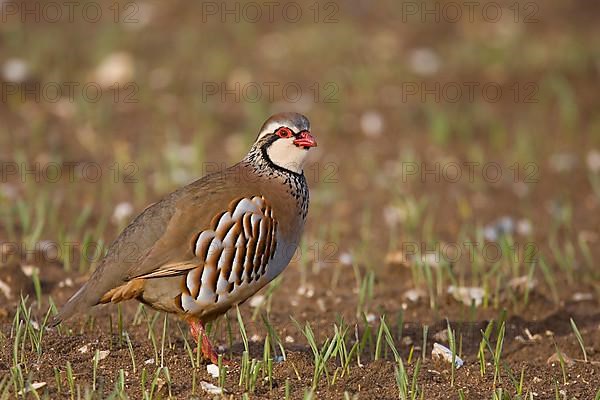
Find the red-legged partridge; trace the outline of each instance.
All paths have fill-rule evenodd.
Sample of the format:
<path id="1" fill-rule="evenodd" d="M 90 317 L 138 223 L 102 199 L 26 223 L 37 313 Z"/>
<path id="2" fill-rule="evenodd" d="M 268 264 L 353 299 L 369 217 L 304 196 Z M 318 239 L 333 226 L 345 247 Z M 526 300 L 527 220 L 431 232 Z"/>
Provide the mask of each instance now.
<path id="1" fill-rule="evenodd" d="M 69 300 L 55 318 L 55 324 L 98 304 L 135 299 L 158 310 L 178 314 L 188 321 L 195 340 L 202 340 L 202 353 L 214 363 L 217 357 L 204 332 L 203 324 L 226 312 L 231 307 L 242 303 L 282 272 L 288 264 L 300 240 L 308 210 L 309 194 L 302 168 L 309 149 L 317 145 L 306 117 L 296 113 L 282 113 L 273 116 L 264 123 L 252 148 L 241 162 L 225 170 L 208 175 L 170 194 L 141 213 L 110 246 L 108 252 L 85 285 Z"/>

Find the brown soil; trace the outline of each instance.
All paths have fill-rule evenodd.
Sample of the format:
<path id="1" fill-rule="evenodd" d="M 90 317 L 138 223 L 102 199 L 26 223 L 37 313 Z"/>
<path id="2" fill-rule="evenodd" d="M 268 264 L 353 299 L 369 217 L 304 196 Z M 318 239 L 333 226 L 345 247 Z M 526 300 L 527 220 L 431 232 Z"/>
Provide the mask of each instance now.
<path id="1" fill-rule="evenodd" d="M 112 241 L 121 229 L 111 218 L 116 203 L 130 202 L 136 213 L 180 185 L 180 175 L 201 176 L 207 163 L 231 165 L 243 155 L 261 121 L 282 106 L 307 112 L 319 143 L 306 174 L 311 190 L 311 204 L 304 238 L 305 254 L 288 267 L 270 301 L 269 319 L 285 345 L 288 359 L 274 365 L 272 387 L 261 378 L 250 398 L 285 399 L 287 381 L 292 399 L 302 399 L 313 383 L 314 359 L 312 350 L 291 319 L 310 324 L 321 347 L 342 318 L 349 327 L 348 348 L 359 338 L 370 337 L 359 361 L 352 359 L 349 374 L 334 373 L 340 362 L 331 361 L 314 394 L 317 399 L 398 399 L 393 353 L 384 345 L 381 359 L 373 360 L 379 319 L 384 314 L 411 381 L 418 359 L 422 359 L 417 384 L 423 399 L 460 399 L 493 399 L 494 390 L 503 389 L 506 399 L 556 399 L 597 399 L 600 383 L 600 196 L 591 184 L 594 174 L 585 162 L 592 149 L 600 150 L 598 80 L 598 2 L 520 2 L 522 14 L 526 4 L 539 6 L 536 24 L 511 23 L 511 1 L 501 1 L 508 19 L 501 22 L 422 23 L 417 16 L 402 24 L 401 1 L 348 1 L 340 4 L 338 24 L 313 23 L 310 0 L 300 1 L 307 17 L 301 23 L 221 23 L 218 16 L 202 22 L 202 1 L 154 2 L 146 24 L 124 26 L 111 20 L 110 2 L 103 3 L 105 18 L 99 22 L 37 23 L 33 21 L 0 23 L 0 63 L 13 56 L 31 62 L 30 82 L 87 81 L 106 54 L 125 51 L 135 62 L 133 78 L 139 89 L 136 103 L 112 102 L 113 91 L 96 104 L 78 98 L 74 103 L 0 101 L 0 161 L 97 163 L 105 173 L 100 182 L 62 180 L 58 183 L 13 177 L 0 183 L 0 280 L 10 288 L 10 297 L 0 290 L 0 386 L 19 364 L 26 382 L 47 382 L 38 392 L 41 398 L 72 398 L 67 381 L 67 366 L 70 362 L 82 399 L 93 383 L 92 359 L 97 350 L 110 352 L 98 365 L 95 399 L 112 394 L 121 369 L 125 375 L 125 393 L 132 399 L 141 399 L 160 363 L 164 316 L 146 308 L 141 318 L 134 302 L 122 304 L 123 327 L 132 341 L 136 372 L 126 342 L 119 338 L 117 306 L 103 306 L 44 332 L 41 355 L 35 352 L 29 339 L 24 340 L 20 360 L 13 360 L 19 294 L 27 296 L 33 320 L 41 323 L 51 300 L 59 307 L 84 283 L 95 264 L 86 262 L 77 252 L 69 262 L 9 244 L 30 242 L 41 212 L 44 223 L 38 238 L 56 242 Z M 511 288 L 510 278 L 528 276 L 530 263 L 513 266 L 486 262 L 478 272 L 464 259 L 434 271 L 434 300 L 426 295 L 413 302 L 403 296 L 411 288 L 428 292 L 425 279 L 415 280 L 415 260 L 392 260 L 404 243 L 458 243 L 503 216 L 531 221 L 532 233 L 515 240 L 536 244 L 535 283 L 526 296 L 523 288 Z M 294 83 L 307 87 L 332 81 L 339 87 L 339 103 L 286 103 L 280 97 L 272 101 L 221 101 L 218 94 L 202 102 L 202 83 L 248 81 Z M 400 101 L 402 83 L 496 82 L 508 93 L 514 82 L 538 84 L 536 103 L 514 102 L 509 94 L 498 102 Z M 208 398 L 199 382 L 217 383 L 204 366 L 194 371 L 184 344 L 190 340 L 185 324 L 169 316 L 162 359 L 171 376 L 170 389 L 163 378 L 156 398 Z M 493 184 L 480 177 L 453 182 L 411 176 L 404 182 L 398 172 L 407 160 L 432 166 L 436 163 L 498 162 L 504 177 Z M 243 347 L 234 310 L 214 324 L 211 337 L 233 361 L 223 388 L 232 399 L 242 398 L 244 391 L 238 384 Z M 451 283 L 466 286 L 489 275 L 490 304 L 469 307 L 446 293 Z M 489 344 L 496 347 L 498 322 L 506 315 L 506 328 L 496 380 L 492 357 L 487 348 L 484 376 L 477 358 L 483 331 L 491 320 L 496 322 Z M 443 334 L 448 325 L 455 331 L 463 366 L 456 371 L 453 385 L 450 364 L 430 357 L 434 341 L 449 346 Z M 241 309 L 250 340 L 251 357 L 262 359 L 266 328 L 247 303 Z M 436 53 L 440 66 L 434 75 L 420 75 L 410 63 L 416 48 Z M 426 206 L 412 226 L 409 221 L 419 210 L 403 204 L 409 215 L 393 229 L 386 223 L 385 210 L 404 201 Z M 373 295 L 363 307 L 370 321 L 357 317 L 360 281 L 371 271 L 374 275 Z M 385 128 L 378 134 L 364 134 L 360 118 L 371 109 L 381 116 Z M 126 180 L 126 170 L 113 180 L 111 166 L 135 163 L 135 183 Z M 556 154 L 571 156 L 574 164 L 560 171 L 551 161 Z M 564 367 L 547 361 L 557 350 L 573 361 Z M 573 318 L 582 334 L 588 359 L 587 363 L 570 323 Z M 527 162 L 536 165 L 536 182 L 523 182 Z M 37 302 L 31 267 L 39 268 L 41 303 Z M 31 212 L 29 226 L 21 221 L 22 207 Z M 79 228 L 77 224 L 85 208 L 91 213 Z M 16 397 L 11 386 L 0 399 Z M 581 249 L 581 242 L 589 245 L 589 261 Z M 231 322 L 233 341 L 229 344 L 227 322 Z M 515 162 L 519 164 L 519 179 L 513 179 Z M 158 357 L 148 331 L 154 332 Z M 429 333 L 423 349 L 423 326 Z M 317 2 L 325 14 L 328 2 Z M 183 160 L 191 148 L 192 162 Z M 523 394 L 516 395 L 522 377 Z"/>

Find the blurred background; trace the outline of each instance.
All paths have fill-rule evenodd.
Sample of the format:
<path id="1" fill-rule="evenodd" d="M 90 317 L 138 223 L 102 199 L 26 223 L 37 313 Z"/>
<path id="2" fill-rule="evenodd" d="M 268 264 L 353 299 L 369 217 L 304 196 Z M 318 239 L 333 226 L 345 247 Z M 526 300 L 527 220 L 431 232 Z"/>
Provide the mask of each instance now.
<path id="1" fill-rule="evenodd" d="M 598 2 L 482 1 L 307 1 L 283 2 L 137 1 L 128 2 L 76 1 L 72 3 L 0 0 L 0 244 L 0 320 L 8 338 L 21 293 L 30 295 L 29 302 L 62 304 L 84 281 L 107 245 L 134 216 L 169 192 L 206 174 L 237 162 L 245 155 L 266 117 L 285 109 L 307 114 L 319 144 L 305 170 L 311 192 L 311 207 L 302 249 L 270 295 L 269 310 L 283 337 L 291 334 L 289 316 L 321 325 L 325 337 L 337 315 L 352 323 L 402 313 L 404 322 L 414 323 L 415 342 L 423 325 L 455 320 L 486 321 L 506 309 L 511 319 L 543 322 L 535 329 L 562 331 L 566 348 L 576 354 L 579 348 L 568 322 L 573 315 L 584 335 L 598 325 L 600 216 L 600 124 L 598 84 L 600 70 Z M 531 357 L 544 368 L 554 348 L 551 340 L 533 346 Z M 517 356 L 509 360 L 519 373 L 523 360 Z M 523 334 L 521 324 L 513 325 L 512 338 Z M 600 351 L 600 338 L 586 338 L 594 346 Z M 479 346 L 464 339 L 465 351 Z M 538 386 L 547 388 L 553 380 L 544 378 Z M 489 394 L 489 381 L 477 393 Z"/>

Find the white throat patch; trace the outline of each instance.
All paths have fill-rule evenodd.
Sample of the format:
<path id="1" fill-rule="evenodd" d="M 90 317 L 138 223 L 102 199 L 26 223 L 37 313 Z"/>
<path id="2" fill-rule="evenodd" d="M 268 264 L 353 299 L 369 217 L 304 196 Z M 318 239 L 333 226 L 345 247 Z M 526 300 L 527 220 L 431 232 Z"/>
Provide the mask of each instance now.
<path id="1" fill-rule="evenodd" d="M 280 167 L 281 167 L 296 173 L 302 173 L 303 167 L 307 157 L 308 151 L 301 147 L 296 146 L 293 142 L 295 137 L 291 138 L 283 139 L 279 139 L 272 143 L 267 149 L 267 154 L 271 161 Z"/>

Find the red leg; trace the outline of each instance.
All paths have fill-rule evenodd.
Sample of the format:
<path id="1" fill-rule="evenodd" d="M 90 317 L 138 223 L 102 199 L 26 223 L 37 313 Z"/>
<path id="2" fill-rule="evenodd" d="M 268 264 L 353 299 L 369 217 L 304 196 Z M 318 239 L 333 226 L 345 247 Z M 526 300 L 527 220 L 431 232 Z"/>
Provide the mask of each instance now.
<path id="1" fill-rule="evenodd" d="M 199 319 L 195 318 L 189 318 L 188 322 L 190 326 L 190 332 L 193 338 L 196 343 L 201 339 L 201 350 L 204 358 L 210 360 L 214 364 L 218 364 L 218 355 L 211 343 L 205 331 L 204 327 L 202 323 Z M 224 359 L 221 361 L 225 364 L 229 363 Z"/>

